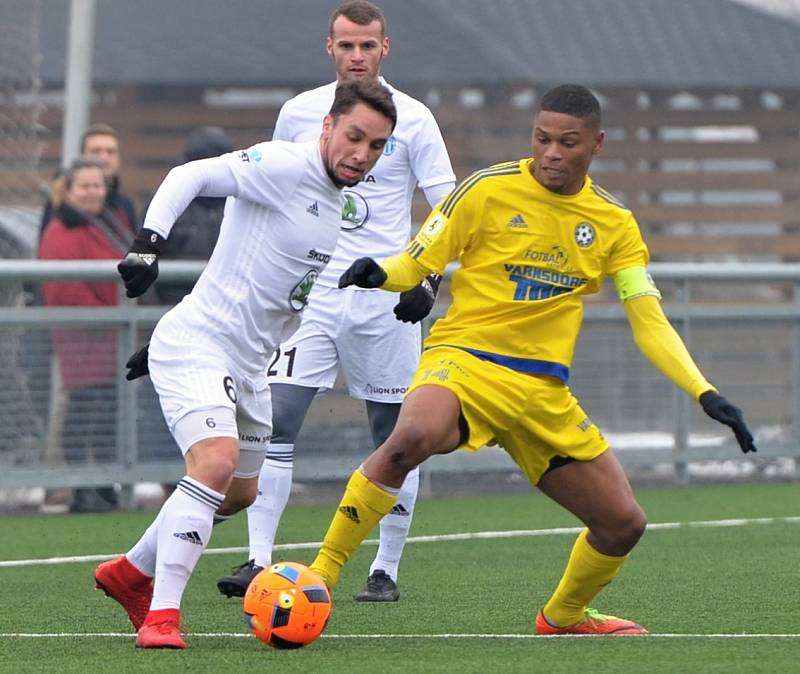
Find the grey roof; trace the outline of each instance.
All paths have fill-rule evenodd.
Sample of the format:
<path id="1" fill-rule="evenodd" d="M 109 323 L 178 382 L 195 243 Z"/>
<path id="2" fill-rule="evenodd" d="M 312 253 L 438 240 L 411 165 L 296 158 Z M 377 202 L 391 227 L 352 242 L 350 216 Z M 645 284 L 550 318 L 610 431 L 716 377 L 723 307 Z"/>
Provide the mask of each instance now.
<path id="1" fill-rule="evenodd" d="M 747 86 L 800 87 L 800 23 L 727 0 L 384 0 L 379 2 L 388 18 L 393 50 L 382 71 L 393 83 L 443 82 L 485 84 L 507 80 L 540 82 L 575 81 L 593 85 L 661 84 L 667 86 Z M 323 50 L 329 12 L 338 4 L 337 0 L 98 0 L 93 80 L 97 83 L 208 84 L 276 85 L 321 83 L 331 80 L 332 68 Z M 42 79 L 53 84 L 63 81 L 68 3 L 64 0 L 45 0 L 40 27 L 43 48 Z"/>

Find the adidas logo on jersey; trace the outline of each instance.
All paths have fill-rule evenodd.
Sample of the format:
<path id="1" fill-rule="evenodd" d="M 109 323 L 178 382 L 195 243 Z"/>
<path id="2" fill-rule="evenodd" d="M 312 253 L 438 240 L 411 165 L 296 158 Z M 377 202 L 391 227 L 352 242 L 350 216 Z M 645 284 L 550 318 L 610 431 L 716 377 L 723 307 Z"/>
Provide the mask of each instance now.
<path id="1" fill-rule="evenodd" d="M 528 225 L 524 218 L 519 213 L 512 218 L 507 222 L 507 227 L 511 229 L 527 229 Z"/>
<path id="2" fill-rule="evenodd" d="M 317 217 L 319 216 L 319 211 L 318 204 L 317 200 L 307 207 L 307 212 Z"/>
<path id="3" fill-rule="evenodd" d="M 182 540 L 184 540 L 197 545 L 202 545 L 203 543 L 202 539 L 197 531 L 192 531 L 188 532 L 177 532 L 172 535 Z"/>
<path id="4" fill-rule="evenodd" d="M 359 525 L 360 521 L 358 516 L 358 512 L 356 507 L 352 506 L 341 506 L 338 510 L 340 513 L 355 523 Z"/>

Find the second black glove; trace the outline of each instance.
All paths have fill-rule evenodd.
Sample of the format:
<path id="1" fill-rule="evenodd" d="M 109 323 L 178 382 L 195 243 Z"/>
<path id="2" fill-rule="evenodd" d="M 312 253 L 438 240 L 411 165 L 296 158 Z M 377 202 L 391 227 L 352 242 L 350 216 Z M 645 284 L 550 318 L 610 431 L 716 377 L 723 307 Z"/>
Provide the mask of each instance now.
<path id="1" fill-rule="evenodd" d="M 439 274 L 432 274 L 427 277 L 417 286 L 401 293 L 399 301 L 393 310 L 397 319 L 403 322 L 416 323 L 424 319 L 430 312 L 434 306 L 441 278 Z"/>
<path id="2" fill-rule="evenodd" d="M 753 452 L 757 451 L 752 434 L 745 423 L 741 410 L 715 391 L 707 391 L 699 396 L 699 402 L 708 416 L 731 428 L 743 453 Z"/>
<path id="3" fill-rule="evenodd" d="M 131 381 L 143 376 L 149 374 L 149 341 L 144 347 L 132 354 L 126 363 L 126 367 L 128 371 L 126 375 L 126 380 Z"/>
<path id="4" fill-rule="evenodd" d="M 117 266 L 118 271 L 122 278 L 126 289 L 126 293 L 129 298 L 134 298 L 143 294 L 158 277 L 158 257 L 161 251 L 165 239 L 155 232 L 151 230 L 143 228 L 137 235 L 127 254 Z"/>

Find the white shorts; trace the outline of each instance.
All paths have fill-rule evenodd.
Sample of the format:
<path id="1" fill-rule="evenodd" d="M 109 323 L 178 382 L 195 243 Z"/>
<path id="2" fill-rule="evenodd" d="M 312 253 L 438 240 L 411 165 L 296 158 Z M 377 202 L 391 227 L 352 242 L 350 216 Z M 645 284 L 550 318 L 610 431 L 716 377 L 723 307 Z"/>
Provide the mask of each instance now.
<path id="1" fill-rule="evenodd" d="M 167 425 L 184 455 L 197 441 L 212 437 L 234 437 L 240 441 L 239 463 L 233 476 L 240 478 L 252 478 L 258 475 L 268 448 L 272 429 L 272 416 L 270 392 L 266 377 L 248 378 L 237 372 L 228 361 L 223 350 L 211 342 L 188 344 L 184 341 L 175 339 L 168 329 L 159 330 L 158 325 L 151 338 L 149 350 L 149 366 L 151 379 L 158 396 Z"/>
<path id="2" fill-rule="evenodd" d="M 317 285 L 312 292 L 300 326 L 296 333 L 280 346 L 271 359 L 267 372 L 269 383 L 284 383 L 316 388 L 321 392 L 333 389 L 340 366 L 346 379 L 349 395 L 354 398 L 379 402 L 401 402 L 410 383 L 419 360 L 421 348 L 421 328 L 419 324 L 404 323 L 396 319 L 393 311 L 400 294 L 383 291 L 349 288 L 341 290 Z"/>

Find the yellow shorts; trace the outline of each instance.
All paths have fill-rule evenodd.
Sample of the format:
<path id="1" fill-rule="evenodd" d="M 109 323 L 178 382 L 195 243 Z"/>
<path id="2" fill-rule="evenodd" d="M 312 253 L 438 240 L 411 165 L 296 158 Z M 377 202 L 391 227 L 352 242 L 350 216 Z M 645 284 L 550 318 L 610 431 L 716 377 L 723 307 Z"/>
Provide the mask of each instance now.
<path id="1" fill-rule="evenodd" d="M 589 461 L 602 454 L 609 446 L 603 435 L 582 409 L 567 385 L 555 378 L 524 374 L 478 358 L 458 348 L 441 346 L 424 351 L 408 393 L 423 385 L 437 385 L 452 391 L 459 399 L 462 412 L 469 426 L 469 437 L 463 448 L 474 452 L 486 445 L 497 444 L 504 448 L 535 486 L 550 465 L 558 465 L 565 460 Z"/>

